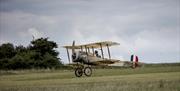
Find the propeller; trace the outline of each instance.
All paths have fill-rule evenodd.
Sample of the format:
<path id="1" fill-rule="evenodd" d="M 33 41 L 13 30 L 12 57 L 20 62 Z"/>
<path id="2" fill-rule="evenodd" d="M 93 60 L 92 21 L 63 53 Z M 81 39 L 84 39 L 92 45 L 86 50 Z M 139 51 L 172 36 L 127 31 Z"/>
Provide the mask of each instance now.
<path id="1" fill-rule="evenodd" d="M 74 57 L 76 56 L 75 49 L 75 41 L 73 39 L 72 48 L 72 60 L 74 63 Z"/>
<path id="2" fill-rule="evenodd" d="M 72 48 L 72 54 L 76 53 L 75 52 L 75 41 L 73 39 Z"/>

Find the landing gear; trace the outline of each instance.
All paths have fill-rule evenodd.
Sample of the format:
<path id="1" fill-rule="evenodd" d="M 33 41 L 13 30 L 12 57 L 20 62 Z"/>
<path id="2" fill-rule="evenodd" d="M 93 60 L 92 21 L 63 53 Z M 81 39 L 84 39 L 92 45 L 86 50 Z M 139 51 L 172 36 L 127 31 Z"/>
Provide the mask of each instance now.
<path id="1" fill-rule="evenodd" d="M 80 77 L 84 74 L 83 73 L 87 76 L 89 77 L 90 75 L 91 77 L 92 71 L 91 67 L 87 67 L 83 68 L 80 67 L 75 69 L 75 73 L 76 77 Z"/>
<path id="2" fill-rule="evenodd" d="M 84 70 L 84 74 L 87 76 L 91 76 L 92 72 L 92 69 L 89 67 L 85 67 Z"/>
<path id="3" fill-rule="evenodd" d="M 76 77 L 81 77 L 83 74 L 83 69 L 81 68 L 77 68 L 76 67 L 75 72 Z"/>

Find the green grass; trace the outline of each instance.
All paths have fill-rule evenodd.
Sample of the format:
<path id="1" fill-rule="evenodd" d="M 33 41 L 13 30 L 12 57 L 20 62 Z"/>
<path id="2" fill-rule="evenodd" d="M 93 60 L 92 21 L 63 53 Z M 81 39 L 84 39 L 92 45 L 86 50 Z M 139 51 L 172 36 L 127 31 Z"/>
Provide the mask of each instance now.
<path id="1" fill-rule="evenodd" d="M 0 91 L 180 91 L 180 66 L 178 65 L 169 65 L 167 66 L 163 66 L 143 67 L 135 69 L 127 68 L 117 68 L 107 69 L 109 68 L 101 69 L 93 69 L 93 75 L 90 77 L 83 76 L 80 78 L 75 77 L 74 75 L 74 71 L 72 70 L 32 70 L 10 71 L 0 71 Z"/>

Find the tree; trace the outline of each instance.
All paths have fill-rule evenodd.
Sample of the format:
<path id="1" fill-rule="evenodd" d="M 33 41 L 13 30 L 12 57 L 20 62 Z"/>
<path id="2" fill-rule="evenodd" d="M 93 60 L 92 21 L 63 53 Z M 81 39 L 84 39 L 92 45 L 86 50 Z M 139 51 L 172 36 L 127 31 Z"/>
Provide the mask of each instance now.
<path id="1" fill-rule="evenodd" d="M 35 51 L 41 53 L 42 56 L 47 52 L 53 56 L 57 57 L 59 53 L 53 49 L 56 48 L 57 48 L 57 44 L 56 43 L 52 41 L 48 41 L 48 38 L 41 38 L 31 41 L 32 46 L 31 47 L 32 50 L 37 50 Z"/>
<path id="2" fill-rule="evenodd" d="M 28 68 L 28 63 L 26 62 L 22 56 L 18 55 L 14 56 L 11 60 L 10 58 L 9 64 L 9 68 L 12 69 L 24 69 Z"/>
<path id="3" fill-rule="evenodd" d="M 5 43 L 7 44 L 2 44 L 0 47 L 0 59 L 7 58 L 13 58 L 11 57 L 15 56 L 16 52 L 14 47 L 13 44 L 9 43 Z"/>
<path id="4" fill-rule="evenodd" d="M 60 60 L 59 62 L 58 54 L 60 54 L 54 49 L 57 48 L 57 44 L 56 43 L 52 41 L 48 41 L 48 38 L 41 38 L 31 41 L 32 46 L 31 44 L 30 49 L 30 50 L 35 52 L 33 56 L 34 61 L 35 59 L 35 63 L 34 65 L 35 67 L 46 68 L 52 68 L 56 66 L 61 64 Z"/>
<path id="5" fill-rule="evenodd" d="M 51 68 L 58 67 L 56 66 L 63 64 L 59 62 L 61 61 L 56 61 L 60 59 L 58 58 L 53 56 L 48 53 L 47 52 L 44 56 L 44 60 L 43 65 L 44 63 L 45 68 Z"/>
<path id="6" fill-rule="evenodd" d="M 28 52 L 27 51 L 29 50 L 27 48 L 22 45 L 18 45 L 20 46 L 16 46 L 15 51 L 16 49 L 16 53 Z"/>
<path id="7" fill-rule="evenodd" d="M 58 58 L 58 52 L 54 49 L 57 48 L 57 44 L 56 43 L 52 41 L 48 41 L 48 38 L 41 38 L 31 41 L 31 44 L 27 47 L 25 47 L 21 45 L 14 47 L 14 45 L 10 43 L 2 44 L 0 47 L 0 69 L 22 69 L 39 68 L 54 68 L 59 67 L 63 64 L 60 62 L 60 58 Z"/>
<path id="8" fill-rule="evenodd" d="M 4 59 L 0 59 L 0 69 L 9 69 L 9 58 L 2 58 Z"/>

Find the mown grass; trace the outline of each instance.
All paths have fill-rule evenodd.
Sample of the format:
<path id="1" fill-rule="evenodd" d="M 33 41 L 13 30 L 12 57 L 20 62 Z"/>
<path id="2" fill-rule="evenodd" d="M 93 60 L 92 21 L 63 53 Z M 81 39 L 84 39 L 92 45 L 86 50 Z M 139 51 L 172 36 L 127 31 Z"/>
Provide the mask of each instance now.
<path id="1" fill-rule="evenodd" d="M 74 75 L 74 71 L 72 70 L 32 70 L 10 71 L 1 71 L 0 74 L 0 91 L 180 91 L 180 66 L 178 65 L 169 65 L 167 66 L 143 67 L 135 69 L 125 68 L 117 68 L 107 69 L 109 68 L 101 69 L 93 69 L 93 75 L 90 77 L 86 77 L 84 76 L 80 78 L 75 77 Z"/>

